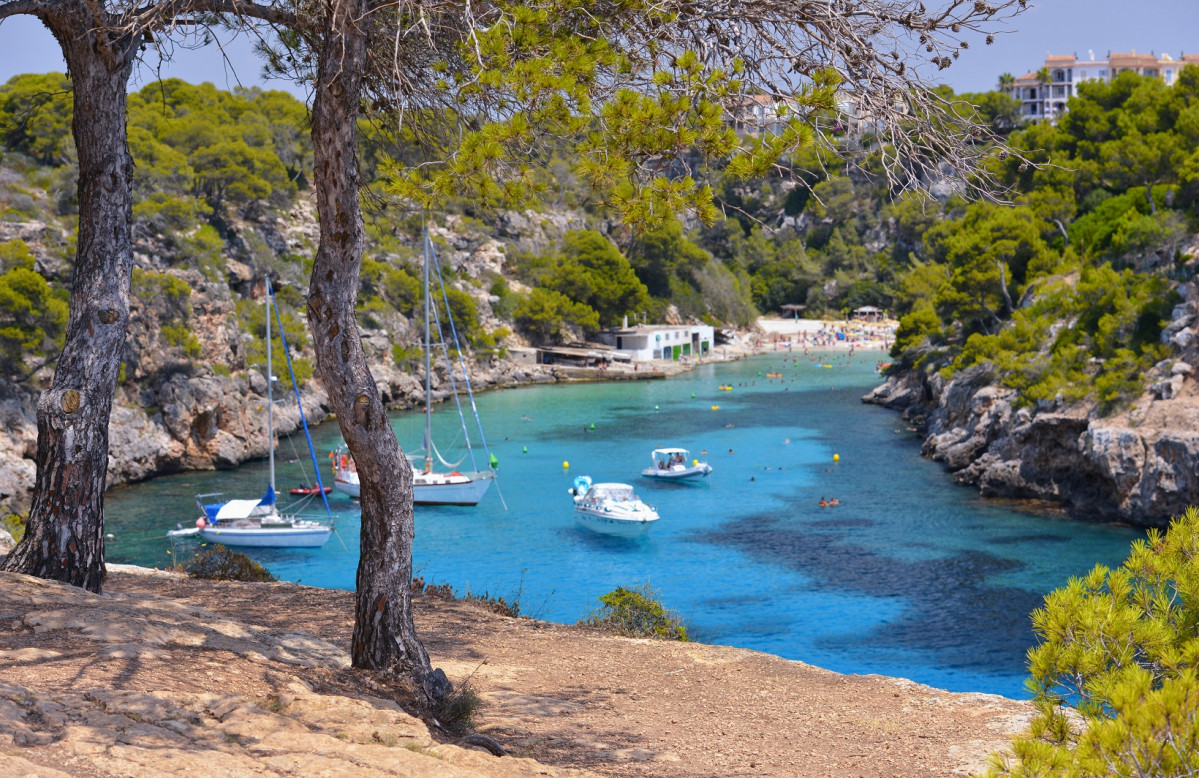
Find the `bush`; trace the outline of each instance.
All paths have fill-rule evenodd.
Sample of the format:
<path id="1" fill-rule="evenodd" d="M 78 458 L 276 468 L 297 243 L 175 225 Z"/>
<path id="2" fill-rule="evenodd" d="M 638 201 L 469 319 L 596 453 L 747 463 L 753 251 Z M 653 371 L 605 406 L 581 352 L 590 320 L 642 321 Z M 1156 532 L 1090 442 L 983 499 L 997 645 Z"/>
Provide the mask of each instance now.
<path id="1" fill-rule="evenodd" d="M 278 579 L 266 569 L 245 555 L 231 550 L 221 545 L 217 545 L 199 554 L 184 566 L 189 576 L 202 579 L 251 582 L 274 582 Z"/>
<path id="2" fill-rule="evenodd" d="M 580 622 L 582 625 L 599 627 L 618 635 L 683 641 L 689 641 L 686 630 L 678 614 L 665 609 L 658 599 L 658 593 L 647 584 L 633 589 L 619 588 L 598 598 L 603 605 L 600 611 L 591 613 Z"/>
<path id="3" fill-rule="evenodd" d="M 1033 613 L 1033 625 L 1041 643 L 1029 653 L 1030 686 L 1037 712 L 1028 732 L 1015 740 L 1013 757 L 995 757 L 991 775 L 1162 776 L 1195 775 L 1199 770 L 1199 726 L 1195 716 L 1199 698 L 1199 509 L 1191 507 L 1163 533 L 1150 529 L 1145 540 L 1134 542 L 1128 559 L 1115 571 L 1101 565 L 1046 597 L 1044 606 Z M 1079 715 L 1067 714 L 1066 705 L 1072 705 Z"/>
<path id="4" fill-rule="evenodd" d="M 454 734 L 464 734 L 474 730 L 473 716 L 482 700 L 468 682 L 463 682 L 447 695 L 431 704 L 428 711 L 445 729 Z"/>
<path id="5" fill-rule="evenodd" d="M 27 515 L 6 512 L 0 516 L 0 528 L 7 530 L 16 542 L 20 542 L 24 535 L 27 519 Z"/>

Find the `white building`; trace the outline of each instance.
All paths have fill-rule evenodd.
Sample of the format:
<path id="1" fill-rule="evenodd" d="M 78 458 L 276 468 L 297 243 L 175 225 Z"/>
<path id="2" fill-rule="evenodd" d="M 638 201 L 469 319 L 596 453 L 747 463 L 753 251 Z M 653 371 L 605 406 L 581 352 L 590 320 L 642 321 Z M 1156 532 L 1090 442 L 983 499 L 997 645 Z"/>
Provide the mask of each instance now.
<path id="1" fill-rule="evenodd" d="M 1073 55 L 1048 55 L 1042 68 L 1008 82 L 1001 81 L 997 89 L 1021 101 L 1023 118 L 1027 121 L 1047 119 L 1052 121 L 1065 112 L 1067 101 L 1077 94 L 1077 86 L 1084 81 L 1109 81 L 1121 72 L 1130 71 L 1143 75 L 1159 78 L 1169 86 L 1174 84 L 1182 68 L 1188 65 L 1199 65 L 1199 54 L 1181 54 L 1178 60 L 1168 54 L 1139 54 L 1133 49 L 1130 53 L 1109 53 L 1105 59 L 1096 59 L 1093 51 L 1088 51 L 1088 59 L 1080 59 Z"/>
<path id="2" fill-rule="evenodd" d="M 598 340 L 614 347 L 616 357 L 626 357 L 634 361 L 663 360 L 676 361 L 684 357 L 693 358 L 708 356 L 714 347 L 715 335 L 713 326 L 700 324 L 690 325 L 642 325 L 599 333 Z"/>

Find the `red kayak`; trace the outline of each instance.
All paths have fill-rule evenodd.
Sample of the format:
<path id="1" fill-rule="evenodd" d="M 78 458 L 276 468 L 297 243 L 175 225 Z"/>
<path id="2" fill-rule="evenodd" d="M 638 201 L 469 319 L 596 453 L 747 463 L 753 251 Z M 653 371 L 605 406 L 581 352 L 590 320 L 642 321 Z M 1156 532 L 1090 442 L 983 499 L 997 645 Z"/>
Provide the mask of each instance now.
<path id="1" fill-rule="evenodd" d="M 289 495 L 300 496 L 309 496 L 318 494 L 321 492 L 321 488 L 317 486 L 303 486 L 301 487 L 289 489 Z M 328 495 L 332 490 L 332 487 L 324 487 L 323 492 Z"/>

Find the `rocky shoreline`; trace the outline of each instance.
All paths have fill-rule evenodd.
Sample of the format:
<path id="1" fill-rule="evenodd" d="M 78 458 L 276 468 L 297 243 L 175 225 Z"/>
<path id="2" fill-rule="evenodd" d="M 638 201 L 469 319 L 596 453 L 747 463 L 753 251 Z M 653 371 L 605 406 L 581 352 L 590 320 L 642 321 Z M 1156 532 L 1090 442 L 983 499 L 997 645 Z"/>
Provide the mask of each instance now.
<path id="1" fill-rule="evenodd" d="M 977 487 L 983 496 L 1043 501 L 1057 505 L 1077 517 L 1149 527 L 1164 527 L 1190 505 L 1199 504 L 1199 397 L 1188 362 L 1179 359 L 1158 366 L 1156 387 L 1126 413 L 1100 419 L 1088 408 L 1049 404 L 1038 407 L 1017 407 L 1015 392 L 995 385 L 986 370 L 969 370 L 949 381 L 936 374 L 915 370 L 891 376 L 862 400 L 902 412 L 904 418 L 923 434 L 922 454 L 945 465 L 958 483 Z M 1160 390 L 1163 383 L 1171 388 L 1167 393 Z"/>
<path id="2" fill-rule="evenodd" d="M 250 460 L 266 457 L 265 377 L 255 372 L 226 375 L 204 368 L 175 374 L 153 387 L 118 394 L 113 406 L 110 427 L 108 488 L 162 475 L 187 471 L 231 468 Z M 28 509 L 34 484 L 37 436 L 36 411 L 37 393 L 0 383 L 0 419 L 0 513 L 22 513 Z M 473 367 L 471 376 L 472 388 L 477 392 L 559 382 L 661 379 L 693 368 L 695 364 L 657 363 L 634 372 L 632 367 L 617 365 L 605 370 L 555 365 L 522 364 L 510 359 Z M 392 363 L 377 363 L 371 366 L 381 398 L 389 409 L 407 409 L 424 404 L 424 389 L 420 376 L 397 369 Z M 320 384 L 311 380 L 301 393 L 304 415 L 311 426 L 331 418 L 331 408 Z M 274 420 L 277 435 L 284 437 L 300 431 L 300 415 L 294 402 L 276 402 Z M 440 402 L 450 398 L 450 385 L 445 373 L 434 369 L 433 401 Z M 741 341 L 721 348 L 717 360 L 739 359 L 752 352 L 752 347 Z"/>

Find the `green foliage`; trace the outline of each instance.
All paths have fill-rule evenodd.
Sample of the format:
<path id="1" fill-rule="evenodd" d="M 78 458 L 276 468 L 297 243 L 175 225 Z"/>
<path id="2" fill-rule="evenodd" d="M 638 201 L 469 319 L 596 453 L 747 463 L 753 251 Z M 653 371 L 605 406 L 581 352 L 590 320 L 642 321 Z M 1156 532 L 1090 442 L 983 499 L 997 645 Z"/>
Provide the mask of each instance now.
<path id="1" fill-rule="evenodd" d="M 0 244 L 0 272 L 5 272 L 19 268 L 33 271 L 35 267 L 35 258 L 28 246 L 23 240 L 15 239 Z"/>
<path id="2" fill-rule="evenodd" d="M 737 253 L 727 265 L 716 261 L 711 254 L 683 235 L 682 226 L 673 219 L 655 229 L 636 236 L 629 251 L 630 262 L 650 293 L 661 301 L 658 307 L 673 303 L 682 315 L 700 318 L 708 316 L 727 322 L 746 324 L 756 317 L 750 297 L 749 278 L 742 268 L 749 263 L 756 269 L 769 265 L 774 253 L 774 246 L 757 231 L 751 232 L 749 239 L 744 236 L 736 222 L 732 222 L 726 242 Z"/>
<path id="3" fill-rule="evenodd" d="M 266 373 L 266 348 L 265 344 L 266 328 L 263 302 L 254 300 L 239 300 L 236 305 L 240 327 L 252 335 L 245 348 L 245 368 Z M 296 384 L 302 388 L 314 375 L 314 366 L 311 359 L 298 354 L 309 346 L 306 323 L 277 299 L 286 337 Z M 271 315 L 271 340 L 273 371 L 277 379 L 275 391 L 291 392 L 293 387 L 291 377 L 286 369 L 283 341 L 278 332 L 278 324 L 272 310 Z"/>
<path id="4" fill-rule="evenodd" d="M 1037 712 L 1028 732 L 1015 740 L 1013 757 L 995 757 L 991 775 L 1152 776 L 1194 775 L 1199 769 L 1199 674 L 1199 512 L 1193 506 L 1173 521 L 1165 533 L 1150 529 L 1146 539 L 1136 541 L 1122 567 L 1113 570 L 1102 566 L 1046 596 L 1044 606 L 1033 613 L 1033 625 L 1040 642 L 1029 654 L 1030 686 Z M 1074 706 L 1082 721 L 1067 715 L 1066 705 Z"/>
<path id="5" fill-rule="evenodd" d="M 599 329 L 599 317 L 597 312 L 588 306 L 575 302 L 560 292 L 536 287 L 530 294 L 521 298 L 514 308 L 514 322 L 536 343 L 558 342 L 562 339 L 564 327 L 574 328 L 586 332 L 593 332 Z"/>
<path id="6" fill-rule="evenodd" d="M 686 628 L 677 614 L 666 609 L 657 598 L 659 594 L 647 584 L 633 589 L 621 587 L 599 597 L 602 607 L 599 611 L 588 615 L 579 623 L 602 628 L 621 636 L 654 638 L 687 642 L 688 638 Z"/>
<path id="7" fill-rule="evenodd" d="M 168 323 L 161 326 L 162 335 L 168 343 L 181 348 L 186 356 L 193 359 L 199 358 L 201 354 L 201 346 L 198 340 L 187 326 L 182 323 Z"/>
<path id="8" fill-rule="evenodd" d="M 398 343 L 392 343 L 392 357 L 393 361 L 400 370 L 411 373 L 415 373 L 422 363 L 423 357 L 423 353 L 421 348 L 416 346 L 408 346 Z"/>
<path id="9" fill-rule="evenodd" d="M 1136 274 L 1132 270 L 1117 271 L 1106 265 L 1098 268 L 1083 267 L 1076 282 L 1066 279 L 1047 279 L 1036 289 L 1036 301 L 1013 314 L 1010 324 L 995 335 L 971 335 L 953 365 L 956 371 L 985 361 L 993 365 L 1002 383 L 1018 390 L 1024 404 L 1057 398 L 1074 401 L 1093 396 L 1102 410 L 1109 411 L 1134 398 L 1144 384 L 1140 376 L 1167 353 L 1159 341 L 1164 317 L 1178 298 L 1164 279 Z M 1071 322 L 1073 326 L 1062 327 L 1062 321 Z"/>
<path id="10" fill-rule="evenodd" d="M 890 352 L 894 357 L 899 358 L 907 351 L 918 347 L 928 341 L 935 341 L 941 337 L 941 320 L 931 306 L 922 306 L 901 317 L 895 335 L 895 339 Z"/>
<path id="11" fill-rule="evenodd" d="M 220 140 L 196 151 L 191 159 L 196 169 L 194 192 L 203 196 L 214 209 L 219 210 L 226 204 L 244 206 L 270 198 L 282 205 L 295 193 L 295 185 L 288 177 L 285 169 L 271 149 L 253 147 L 241 140 Z"/>
<path id="12" fill-rule="evenodd" d="M 405 266 L 396 266 L 379 261 L 364 258 L 361 277 L 362 291 L 364 296 L 378 295 L 396 310 L 407 317 L 417 316 L 423 303 L 420 278 Z"/>
<path id="13" fill-rule="evenodd" d="M 211 580 L 251 582 L 276 582 L 277 578 L 258 563 L 243 554 L 231 550 L 222 545 L 216 545 L 196 555 L 183 567 L 190 577 Z"/>
<path id="14" fill-rule="evenodd" d="M 163 193 L 155 192 L 133 205 L 133 215 L 135 222 L 153 231 L 175 233 L 190 229 L 213 215 L 213 209 L 206 203 L 189 196 L 174 196 Z"/>
<path id="15" fill-rule="evenodd" d="M 71 137 L 72 106 L 71 81 L 61 73 L 48 73 L 39 75 L 20 75 L 12 77 L 0 89 L 0 140 L 6 148 L 23 151 L 45 164 L 61 164 L 74 155 Z"/>
<path id="16" fill-rule="evenodd" d="M 7 375 L 21 374 L 30 367 L 26 356 L 42 357 L 61 349 L 69 314 L 67 290 L 52 288 L 43 277 L 28 266 L 28 261 L 19 247 L 6 249 L 14 258 L 5 260 L 6 267 L 11 263 L 13 267 L 0 275 L 0 373 Z"/>
<path id="17" fill-rule="evenodd" d="M 432 702 L 428 710 L 429 714 L 444 726 L 450 732 L 456 734 L 464 734 L 474 731 L 474 715 L 482 701 L 469 682 L 461 682 L 448 695 Z"/>
<path id="18" fill-rule="evenodd" d="M 0 528 L 7 530 L 16 542 L 20 542 L 24 536 L 28 516 L 10 512 L 5 508 L 0 508 Z"/>
<path id="19" fill-rule="evenodd" d="M 198 269 L 212 281 L 221 278 L 224 263 L 221 252 L 224 248 L 224 242 L 214 227 L 204 224 L 178 237 L 178 255 L 184 259 L 187 264 Z"/>
<path id="20" fill-rule="evenodd" d="M 560 254 L 555 257 L 552 265 L 541 279 L 541 283 L 546 289 L 559 292 L 575 302 L 589 307 L 598 314 L 600 322 L 612 325 L 619 323 L 623 316 L 636 314 L 648 304 L 647 288 L 638 278 L 629 262 L 612 243 L 599 233 L 592 230 L 568 232 L 563 239 Z"/>

